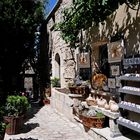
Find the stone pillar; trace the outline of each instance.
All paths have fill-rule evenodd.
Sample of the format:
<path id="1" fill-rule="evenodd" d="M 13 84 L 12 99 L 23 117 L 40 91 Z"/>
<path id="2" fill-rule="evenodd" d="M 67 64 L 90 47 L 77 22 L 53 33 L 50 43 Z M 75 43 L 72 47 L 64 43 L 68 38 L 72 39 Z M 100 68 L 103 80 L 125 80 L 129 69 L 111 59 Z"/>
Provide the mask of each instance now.
<path id="1" fill-rule="evenodd" d="M 111 135 L 109 136 L 114 137 L 121 136 L 122 135 L 118 128 L 118 123 L 117 125 L 116 119 L 109 118 L 109 124 Z"/>

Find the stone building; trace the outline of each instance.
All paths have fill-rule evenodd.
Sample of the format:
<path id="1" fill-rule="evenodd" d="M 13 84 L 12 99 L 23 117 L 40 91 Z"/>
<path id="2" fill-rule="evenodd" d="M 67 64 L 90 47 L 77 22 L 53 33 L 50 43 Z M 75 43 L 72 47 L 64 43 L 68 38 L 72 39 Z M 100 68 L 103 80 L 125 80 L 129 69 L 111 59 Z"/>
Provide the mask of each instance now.
<path id="1" fill-rule="evenodd" d="M 58 0 L 56 4 L 52 10 L 49 14 L 47 18 L 47 29 L 49 36 L 49 48 L 51 48 L 52 58 L 51 56 L 52 62 L 52 77 L 55 77 L 60 78 L 61 87 L 66 87 L 70 81 L 72 81 L 79 72 L 82 75 L 84 80 L 88 80 L 86 79 L 92 75 L 88 74 L 91 72 L 90 68 L 92 67 L 92 71 L 94 71 L 93 67 L 95 66 L 91 65 L 93 61 L 97 62 L 102 72 L 103 72 L 108 76 L 110 76 L 110 72 L 105 70 L 110 68 L 109 67 L 110 63 L 108 63 L 108 44 L 112 42 L 120 41 L 122 44 L 125 44 L 123 53 L 124 53 L 123 57 L 138 55 L 140 54 L 140 36 L 139 38 L 140 33 L 140 29 L 139 20 L 140 14 L 139 10 L 134 10 L 128 7 L 126 4 L 120 5 L 118 9 L 105 21 L 104 20 L 104 24 L 99 24 L 99 26 L 89 28 L 89 30 L 85 31 L 84 34 L 85 38 L 89 41 L 88 43 L 90 46 L 92 54 L 91 63 L 90 60 L 90 56 L 88 52 L 87 55 L 88 62 L 82 65 L 79 61 L 80 54 L 78 49 L 74 50 L 70 49 L 69 44 L 66 44 L 64 40 L 62 40 L 60 33 L 60 31 L 55 31 L 54 29 L 54 25 L 62 20 L 62 16 L 61 12 L 65 7 L 69 7 L 72 3 L 72 1 L 70 0 Z M 88 76 L 84 78 L 84 74 Z M 137 9 L 138 7 L 139 6 L 135 7 Z"/>
<path id="2" fill-rule="evenodd" d="M 87 73 L 87 77 L 84 77 L 84 79 L 88 80 L 89 76 L 90 66 L 89 60 L 89 56 L 87 53 L 87 59 L 88 57 L 87 63 L 83 65 L 83 64 L 78 63 L 79 51 L 74 49 L 69 48 L 69 44 L 66 44 L 64 40 L 62 40 L 60 33 L 60 31 L 55 31 L 54 29 L 54 25 L 62 20 L 62 15 L 61 13 L 64 8 L 70 6 L 70 5 L 72 2 L 72 0 L 58 0 L 55 6 L 48 16 L 47 19 L 47 29 L 49 36 L 49 46 L 51 49 L 52 55 L 51 59 L 52 65 L 52 78 L 56 77 L 60 79 L 60 83 L 61 87 L 67 87 L 68 83 L 72 81 L 74 81 L 73 80 L 79 71 L 81 71 L 81 73 Z"/>
<path id="3" fill-rule="evenodd" d="M 139 133 L 140 133 L 138 126 L 140 126 L 139 120 L 140 114 L 140 109 L 137 108 L 140 107 L 140 91 L 140 42 L 140 9 L 139 4 L 133 9 L 125 3 L 119 6 L 117 10 L 104 21 L 104 24 L 99 24 L 99 26 L 90 27 L 89 29 L 83 32 L 84 39 L 90 47 L 91 57 L 89 51 L 85 54 L 87 62 L 83 64 L 79 59 L 81 54 L 79 49 L 71 49 L 62 39 L 59 31 L 55 31 L 54 28 L 55 23 L 57 23 L 62 20 L 62 15 L 61 13 L 64 8 L 70 6 L 72 3 L 72 1 L 66 0 L 58 0 L 52 11 L 51 11 L 46 20 L 49 39 L 49 46 L 52 56 L 51 55 L 52 71 L 52 77 L 60 78 L 61 87 L 67 87 L 68 83 L 72 81 L 75 77 L 78 74 L 82 76 L 83 80 L 87 80 L 90 79 L 91 74 L 95 69 L 95 63 L 99 66 L 100 72 L 106 75 L 108 79 L 109 96 L 114 95 L 118 97 L 118 103 L 120 104 L 120 108 L 126 109 L 127 113 L 121 113 L 122 117 L 118 116 L 115 119 L 110 117 L 111 126 L 114 132 L 114 137 L 119 124 L 123 126 L 131 129 Z M 126 122 L 122 122 L 127 118 Z M 130 121 L 130 124 L 125 123 Z M 138 91 L 132 91 L 136 89 Z M 84 79 L 84 74 L 86 75 Z M 117 120 L 118 124 L 116 124 Z M 130 88 L 128 89 L 124 88 Z"/>

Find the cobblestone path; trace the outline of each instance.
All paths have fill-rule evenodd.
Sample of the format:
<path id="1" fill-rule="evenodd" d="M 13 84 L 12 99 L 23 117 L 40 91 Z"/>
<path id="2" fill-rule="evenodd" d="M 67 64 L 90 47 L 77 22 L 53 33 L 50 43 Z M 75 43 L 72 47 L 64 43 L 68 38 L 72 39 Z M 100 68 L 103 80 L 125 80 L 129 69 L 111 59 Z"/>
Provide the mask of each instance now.
<path id="1" fill-rule="evenodd" d="M 13 135 L 9 135 L 5 134 L 5 139 L 3 140 L 93 140 L 87 133 L 82 131 L 80 127 L 75 123 L 74 123 L 69 120 L 63 115 L 57 112 L 53 109 L 52 109 L 50 105 L 47 105 L 40 108 L 34 107 L 31 109 L 30 116 L 27 117 L 31 119 L 29 119 L 25 122 L 22 129 L 20 134 Z"/>

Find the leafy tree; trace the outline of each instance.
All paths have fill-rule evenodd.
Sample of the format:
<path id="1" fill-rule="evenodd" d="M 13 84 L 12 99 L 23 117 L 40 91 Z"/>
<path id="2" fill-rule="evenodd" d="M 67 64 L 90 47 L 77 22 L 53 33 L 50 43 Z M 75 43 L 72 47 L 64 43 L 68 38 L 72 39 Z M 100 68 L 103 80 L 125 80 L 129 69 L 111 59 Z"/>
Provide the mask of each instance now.
<path id="1" fill-rule="evenodd" d="M 56 24 L 56 30 L 60 30 L 61 32 L 62 37 L 66 42 L 72 44 L 71 46 L 77 47 L 75 45 L 75 44 L 78 40 L 79 42 L 79 35 L 81 30 L 85 30 L 92 26 L 93 25 L 97 26 L 99 23 L 103 23 L 103 21 L 117 9 L 118 9 L 119 5 L 126 3 L 130 8 L 134 9 L 135 5 L 139 3 L 138 9 L 136 10 L 139 10 L 140 6 L 140 1 L 138 0 L 73 0 L 73 4 L 71 7 L 67 8 L 64 9 L 63 14 L 63 21 L 59 22 L 61 23 Z"/>
<path id="2" fill-rule="evenodd" d="M 44 12 L 45 7 L 45 3 L 47 3 L 47 0 L 1 0 L 0 3 L 0 32 L 1 36 L 0 41 L 1 45 L 0 46 L 0 74 L 2 77 L 4 90 L 7 92 L 11 90 L 12 83 L 14 78 L 18 79 L 18 78 L 27 65 L 24 63 L 29 62 L 24 60 L 31 60 L 32 63 L 37 61 L 34 59 L 37 55 L 36 54 L 37 46 L 39 42 L 37 40 L 36 42 L 37 36 L 36 32 L 39 32 L 39 28 L 42 23 L 44 20 L 45 14 L 44 16 L 45 10 Z"/>

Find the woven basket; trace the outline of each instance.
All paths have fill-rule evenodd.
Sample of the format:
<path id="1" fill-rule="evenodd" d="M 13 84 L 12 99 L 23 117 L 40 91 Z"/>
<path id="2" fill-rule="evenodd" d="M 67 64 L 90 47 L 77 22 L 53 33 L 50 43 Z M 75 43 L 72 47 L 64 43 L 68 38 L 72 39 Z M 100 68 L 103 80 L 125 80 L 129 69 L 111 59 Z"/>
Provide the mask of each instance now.
<path id="1" fill-rule="evenodd" d="M 89 128 L 93 127 L 96 128 L 103 128 L 105 117 L 93 117 L 85 116 L 80 114 L 79 117 L 82 121 L 83 125 Z"/>

